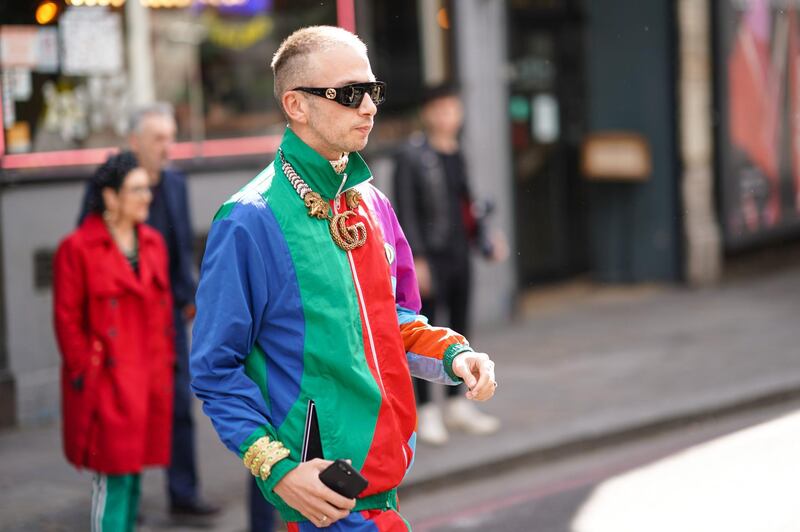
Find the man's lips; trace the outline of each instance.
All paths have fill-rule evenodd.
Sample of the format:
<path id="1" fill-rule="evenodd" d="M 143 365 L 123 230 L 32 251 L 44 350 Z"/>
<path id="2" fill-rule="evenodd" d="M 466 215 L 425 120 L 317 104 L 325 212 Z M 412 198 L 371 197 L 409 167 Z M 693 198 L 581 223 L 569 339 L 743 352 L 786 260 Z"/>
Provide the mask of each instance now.
<path id="1" fill-rule="evenodd" d="M 354 128 L 357 130 L 362 132 L 363 133 L 368 134 L 371 130 L 373 128 L 373 124 L 369 124 L 361 126 Z"/>

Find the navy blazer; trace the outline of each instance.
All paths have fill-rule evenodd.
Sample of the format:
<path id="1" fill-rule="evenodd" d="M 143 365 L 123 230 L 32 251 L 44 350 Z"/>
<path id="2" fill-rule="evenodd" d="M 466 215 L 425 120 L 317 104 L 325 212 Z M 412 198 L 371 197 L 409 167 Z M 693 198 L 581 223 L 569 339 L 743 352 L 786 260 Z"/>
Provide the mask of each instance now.
<path id="1" fill-rule="evenodd" d="M 193 248 L 193 235 L 189 213 L 188 199 L 185 175 L 177 169 L 168 168 L 161 171 L 161 185 L 155 189 L 154 193 L 158 194 L 166 207 L 168 222 L 167 227 L 160 223 L 147 222 L 161 233 L 166 242 L 175 244 L 168 244 L 170 281 L 175 308 L 181 309 L 187 305 L 194 303 L 196 284 L 194 273 Z M 82 202 L 78 224 L 80 224 L 88 213 L 88 196 L 89 188 L 88 183 Z M 173 232 L 172 239 L 167 235 L 171 227 Z"/>

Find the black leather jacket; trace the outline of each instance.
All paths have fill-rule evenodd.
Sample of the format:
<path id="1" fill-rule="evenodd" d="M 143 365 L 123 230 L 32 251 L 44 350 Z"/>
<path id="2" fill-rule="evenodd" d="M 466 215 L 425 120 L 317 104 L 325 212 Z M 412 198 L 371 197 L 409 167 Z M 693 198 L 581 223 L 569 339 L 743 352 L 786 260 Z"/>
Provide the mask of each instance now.
<path id="1" fill-rule="evenodd" d="M 484 255 L 491 254 L 491 245 L 486 237 L 483 218 L 475 216 L 471 194 L 465 172 L 455 177 L 455 184 L 450 186 L 440 157 L 430 145 L 423 134 L 417 132 L 396 153 L 394 178 L 395 206 L 399 220 L 414 254 L 418 258 L 449 255 L 456 253 L 466 255 L 470 244 L 477 245 Z M 453 211 L 461 214 L 462 228 L 453 229 Z"/>

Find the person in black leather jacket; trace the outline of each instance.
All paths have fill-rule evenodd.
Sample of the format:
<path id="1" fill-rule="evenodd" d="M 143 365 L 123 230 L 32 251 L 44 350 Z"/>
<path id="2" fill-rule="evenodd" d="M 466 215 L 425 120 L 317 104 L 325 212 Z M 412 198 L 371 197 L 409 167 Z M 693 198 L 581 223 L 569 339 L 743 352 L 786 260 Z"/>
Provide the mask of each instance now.
<path id="1" fill-rule="evenodd" d="M 422 312 L 433 325 L 445 325 L 459 331 L 467 331 L 471 289 L 470 252 L 475 247 L 488 260 L 503 260 L 507 254 L 507 246 L 501 234 L 489 234 L 486 223 L 486 209 L 473 201 L 468 181 L 466 163 L 458 140 L 463 120 L 463 107 L 457 86 L 443 83 L 426 91 L 420 115 L 425 132 L 415 133 L 397 153 L 394 178 L 395 206 L 398 218 L 413 251 L 423 308 Z M 419 415 L 418 437 L 423 441 L 432 444 L 443 444 L 448 438 L 446 426 L 476 434 L 493 434 L 499 427 L 499 420 L 478 410 L 471 403 L 461 400 L 461 391 L 456 387 L 447 387 L 447 400 L 444 414 L 431 398 L 429 383 L 415 379 Z M 442 316 L 442 310 L 448 315 L 446 321 Z"/>

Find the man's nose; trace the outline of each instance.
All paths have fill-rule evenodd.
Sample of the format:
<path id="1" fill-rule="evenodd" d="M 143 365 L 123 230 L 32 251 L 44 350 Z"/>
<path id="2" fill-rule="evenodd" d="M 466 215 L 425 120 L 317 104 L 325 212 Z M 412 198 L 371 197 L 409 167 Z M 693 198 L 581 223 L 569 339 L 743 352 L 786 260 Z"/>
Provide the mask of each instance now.
<path id="1" fill-rule="evenodd" d="M 377 111 L 377 107 L 373 101 L 369 94 L 365 93 L 363 97 L 360 105 L 358 109 L 359 113 L 362 114 L 371 116 L 375 115 Z"/>

